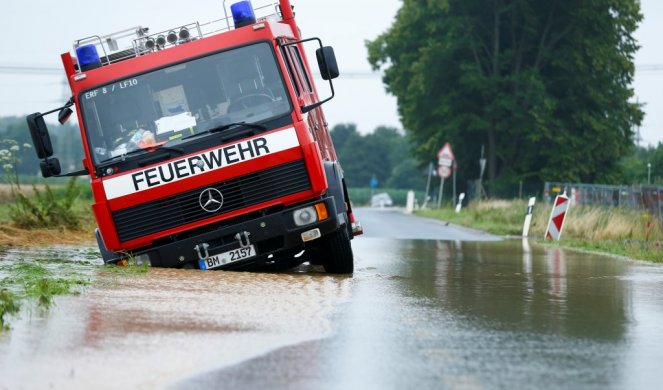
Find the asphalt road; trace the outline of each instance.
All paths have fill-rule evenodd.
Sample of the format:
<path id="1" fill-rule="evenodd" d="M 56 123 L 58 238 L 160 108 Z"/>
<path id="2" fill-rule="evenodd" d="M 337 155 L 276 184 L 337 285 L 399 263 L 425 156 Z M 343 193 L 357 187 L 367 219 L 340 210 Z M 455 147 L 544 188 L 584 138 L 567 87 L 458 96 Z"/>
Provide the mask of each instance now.
<path id="1" fill-rule="evenodd" d="M 403 239 L 414 239 L 462 241 L 491 241 L 500 240 L 500 237 L 482 232 L 450 224 L 446 222 L 404 214 L 404 210 L 399 208 L 358 208 L 354 212 L 365 228 L 364 238 Z"/>

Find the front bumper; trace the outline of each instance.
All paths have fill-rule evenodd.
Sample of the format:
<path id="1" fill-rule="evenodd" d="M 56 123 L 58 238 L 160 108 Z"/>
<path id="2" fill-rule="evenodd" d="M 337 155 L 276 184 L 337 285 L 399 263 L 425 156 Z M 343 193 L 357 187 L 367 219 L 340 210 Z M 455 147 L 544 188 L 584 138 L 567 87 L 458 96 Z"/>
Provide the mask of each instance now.
<path id="1" fill-rule="evenodd" d="M 326 197 L 246 221 L 222 227 L 186 238 L 176 239 L 172 242 L 154 245 L 148 248 L 131 252 L 132 256 L 148 255 L 151 266 L 160 267 L 181 267 L 188 263 L 195 262 L 199 259 L 198 253 L 195 248 L 207 243 L 207 253 L 211 256 L 239 248 L 241 244 L 236 237 L 239 232 L 244 238 L 248 232 L 250 244 L 256 245 L 257 256 L 241 261 L 228 264 L 218 268 L 227 269 L 239 267 L 267 260 L 267 256 L 292 249 L 305 248 L 301 233 L 314 229 L 319 229 L 322 236 L 334 232 L 347 223 L 344 212 L 337 210 L 333 197 Z M 292 212 L 297 209 L 313 205 L 324 201 L 329 216 L 324 220 L 303 226 L 295 226 L 292 216 Z M 117 261 L 119 257 L 104 260 L 107 262 Z"/>

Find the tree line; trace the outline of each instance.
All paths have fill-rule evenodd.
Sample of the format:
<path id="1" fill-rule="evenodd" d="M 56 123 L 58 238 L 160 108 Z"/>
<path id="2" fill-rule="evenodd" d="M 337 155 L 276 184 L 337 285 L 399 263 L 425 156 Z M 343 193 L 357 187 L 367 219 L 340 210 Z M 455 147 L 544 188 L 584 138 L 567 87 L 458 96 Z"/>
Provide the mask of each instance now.
<path id="1" fill-rule="evenodd" d="M 663 143 L 659 142 L 657 146 L 649 146 L 645 147 L 639 146 L 633 148 L 632 153 L 623 158 L 619 163 L 620 173 L 623 179 L 621 183 L 630 184 L 648 184 L 649 182 L 653 185 L 663 185 Z"/>
<path id="2" fill-rule="evenodd" d="M 335 149 L 344 171 L 346 180 L 349 187 L 369 187 L 372 180 L 376 180 L 377 187 L 384 188 L 421 189 L 425 186 L 426 170 L 421 168 L 418 161 L 411 155 L 412 145 L 403 131 L 392 127 L 380 126 L 371 133 L 361 135 L 354 124 L 348 123 L 335 125 L 330 132 Z"/>

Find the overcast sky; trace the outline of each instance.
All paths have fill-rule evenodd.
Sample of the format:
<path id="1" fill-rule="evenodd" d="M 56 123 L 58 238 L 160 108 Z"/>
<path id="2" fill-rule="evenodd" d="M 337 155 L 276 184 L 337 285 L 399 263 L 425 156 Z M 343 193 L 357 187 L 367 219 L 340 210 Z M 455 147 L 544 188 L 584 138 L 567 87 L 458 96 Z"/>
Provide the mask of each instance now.
<path id="1" fill-rule="evenodd" d="M 54 68 L 61 68 L 60 54 L 71 49 L 73 40 L 92 35 L 102 35 L 140 25 L 154 32 L 196 21 L 204 22 L 223 17 L 223 1 L 200 0 L 189 2 L 166 0 L 115 0 L 111 2 L 36 1 L 4 1 L 0 12 L 0 24 L 5 35 L 0 41 L 0 66 L 7 65 L 42 66 Z M 374 38 L 390 26 L 402 1 L 396 0 L 291 0 L 295 7 L 297 20 L 305 37 L 316 36 L 321 38 L 324 44 L 334 46 L 342 76 L 335 81 L 336 97 L 325 105 L 327 119 L 332 125 L 342 122 L 355 122 L 361 132 L 368 132 L 380 125 L 402 127 L 397 114 L 395 98 L 386 94 L 379 77 L 366 75 L 370 70 L 366 57 L 365 40 Z M 663 0 L 642 0 L 642 7 L 645 19 L 636 35 L 642 47 L 636 58 L 636 65 L 659 65 L 658 70 L 637 71 L 634 85 L 639 101 L 646 104 L 645 110 L 647 114 L 641 130 L 643 145 L 663 142 L 663 46 L 660 42 L 663 35 Z M 30 112 L 47 110 L 62 102 L 66 92 L 62 87 L 63 75 L 23 75 L 0 73 L 0 116 L 25 114 Z"/>

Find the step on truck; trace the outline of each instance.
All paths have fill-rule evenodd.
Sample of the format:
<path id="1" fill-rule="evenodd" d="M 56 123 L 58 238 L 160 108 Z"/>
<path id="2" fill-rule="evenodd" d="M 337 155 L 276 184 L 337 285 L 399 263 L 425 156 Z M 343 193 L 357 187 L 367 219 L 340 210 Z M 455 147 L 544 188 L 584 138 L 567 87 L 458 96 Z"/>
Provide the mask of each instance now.
<path id="1" fill-rule="evenodd" d="M 260 266 L 286 269 L 307 261 L 324 266 L 327 273 L 353 273 L 352 238 L 363 231 L 354 218 L 342 170 L 334 149 L 321 105 L 335 96 L 332 81 L 339 73 L 333 49 L 316 38 L 302 38 L 289 0 L 259 4 L 248 1 L 223 2 L 219 20 L 207 23 L 189 23 L 154 33 L 141 26 L 103 36 L 93 36 L 74 41 L 73 52 L 60 55 L 73 97 L 63 106 L 44 113 L 35 113 L 26 117 L 43 177 L 89 175 L 94 201 L 92 209 L 97 222 L 96 237 L 103 260 L 108 264 L 133 259 L 158 267 L 210 269 L 236 269 Z M 44 116 L 56 113 L 61 124 L 76 110 L 84 151 L 83 170 L 63 173 L 51 143 Z M 321 98 L 314 78 L 329 81 Z M 319 75 L 313 73 L 306 51 L 310 50 Z"/>

